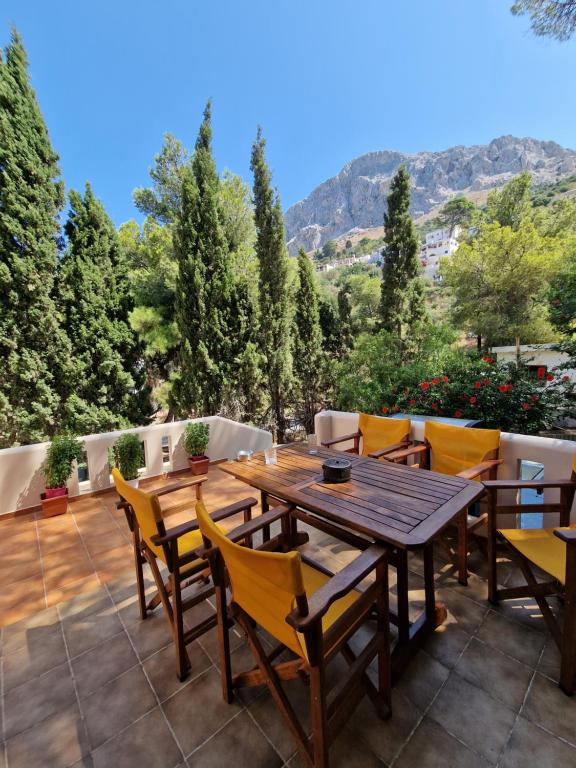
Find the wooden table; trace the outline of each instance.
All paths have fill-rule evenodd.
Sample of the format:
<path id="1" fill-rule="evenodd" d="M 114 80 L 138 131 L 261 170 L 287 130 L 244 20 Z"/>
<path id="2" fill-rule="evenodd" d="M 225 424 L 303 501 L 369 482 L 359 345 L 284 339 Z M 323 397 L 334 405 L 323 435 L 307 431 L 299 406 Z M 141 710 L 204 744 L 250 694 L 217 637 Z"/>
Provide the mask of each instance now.
<path id="1" fill-rule="evenodd" d="M 262 492 L 262 509 L 267 512 L 270 496 L 297 505 L 294 517 L 352 545 L 363 549 L 374 541 L 388 545 L 390 552 L 390 564 L 397 569 L 397 601 L 391 608 L 391 621 L 398 626 L 398 641 L 392 653 L 393 677 L 397 677 L 438 624 L 438 608 L 434 597 L 433 539 L 483 494 L 483 486 L 477 482 L 364 457 L 321 448 L 316 455 L 310 455 L 306 443 L 294 443 L 277 449 L 278 464 L 266 466 L 263 453 L 255 454 L 249 462 L 230 461 L 220 464 L 219 468 Z M 413 624 L 409 620 L 408 554 L 409 550 L 422 550 L 424 563 L 425 609 Z M 351 481 L 338 484 L 326 484 L 322 478 L 322 464 L 327 457 L 346 457 L 352 462 Z"/>

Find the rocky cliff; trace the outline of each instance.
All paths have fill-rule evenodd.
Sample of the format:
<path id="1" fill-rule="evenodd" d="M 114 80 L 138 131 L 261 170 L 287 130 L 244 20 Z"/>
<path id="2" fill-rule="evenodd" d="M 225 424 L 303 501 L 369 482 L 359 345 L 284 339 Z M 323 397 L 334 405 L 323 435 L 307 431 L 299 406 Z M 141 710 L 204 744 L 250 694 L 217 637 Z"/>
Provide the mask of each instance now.
<path id="1" fill-rule="evenodd" d="M 415 217 L 425 214 L 459 194 L 469 195 L 501 186 L 514 176 L 526 170 L 533 174 L 535 184 L 551 182 L 576 172 L 576 152 L 549 141 L 504 136 L 493 140 L 489 144 L 467 147 L 459 146 L 440 152 L 424 152 L 409 154 L 391 151 L 379 151 L 366 154 L 348 163 L 337 175 L 318 186 L 308 197 L 289 208 L 284 215 L 289 251 L 294 254 L 301 244 L 308 252 L 320 246 L 327 240 L 338 237 L 352 230 L 381 226 L 391 179 L 400 164 L 405 163 L 412 179 L 412 212 Z"/>

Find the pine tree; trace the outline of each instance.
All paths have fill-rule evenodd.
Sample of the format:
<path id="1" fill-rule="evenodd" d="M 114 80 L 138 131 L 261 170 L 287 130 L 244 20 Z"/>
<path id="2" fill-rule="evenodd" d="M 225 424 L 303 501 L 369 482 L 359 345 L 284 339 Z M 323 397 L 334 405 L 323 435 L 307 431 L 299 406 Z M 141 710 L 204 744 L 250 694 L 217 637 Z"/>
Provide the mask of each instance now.
<path id="1" fill-rule="evenodd" d="M 64 195 L 57 155 L 52 148 L 45 123 L 29 80 L 26 53 L 18 33 L 14 30 L 3 60 L 0 55 L 0 360 L 0 447 L 42 441 L 53 431 L 58 417 L 59 399 L 57 388 L 57 369 L 68 359 L 67 340 L 60 327 L 58 311 L 52 297 L 60 231 L 59 216 L 64 204 Z"/>
<path id="2" fill-rule="evenodd" d="M 319 317 L 319 298 L 313 265 L 302 248 L 298 255 L 298 284 L 295 300 L 295 311 L 293 328 L 294 372 L 296 381 L 297 397 L 302 422 L 308 433 L 314 433 L 314 418 L 321 405 L 323 399 L 325 379 L 325 358 L 322 351 L 322 334 Z"/>
<path id="3" fill-rule="evenodd" d="M 409 330 L 421 322 L 425 315 L 424 292 L 419 275 L 419 242 L 410 213 L 410 178 L 405 166 L 401 165 L 392 181 L 390 194 L 387 199 L 387 211 L 384 215 L 384 223 L 383 276 L 380 307 L 381 327 L 399 338 L 404 338 Z"/>
<path id="4" fill-rule="evenodd" d="M 253 192 L 255 209 L 256 239 L 256 252 L 259 263 L 260 346 L 264 357 L 268 392 L 270 399 L 273 429 L 277 440 L 281 442 L 285 439 L 286 421 L 285 409 L 289 392 L 291 376 L 290 330 L 290 301 L 288 285 L 288 257 L 285 245 L 284 226 L 279 197 L 271 188 L 271 174 L 265 159 L 265 141 L 259 128 L 252 149 L 251 166 L 254 176 Z"/>
<path id="5" fill-rule="evenodd" d="M 219 213 L 219 180 L 211 149 L 211 102 L 207 103 L 191 163 L 184 169 L 183 176 L 181 208 L 177 217 L 174 234 L 174 245 L 178 266 L 178 276 L 176 290 L 176 318 L 181 338 L 180 371 L 172 392 L 177 412 L 182 415 L 195 414 L 209 415 L 218 413 L 222 406 L 225 387 L 233 366 L 234 352 L 230 330 L 236 301 L 233 278 L 228 251 Z"/>
<path id="6" fill-rule="evenodd" d="M 127 319 L 132 308 L 127 271 L 127 263 L 121 249 L 117 232 L 102 205 L 94 196 L 91 186 L 87 183 L 84 195 L 70 191 L 70 212 L 65 227 L 68 245 L 59 268 L 58 293 L 64 316 L 64 325 L 70 339 L 74 371 L 67 383 L 67 395 L 63 410 L 63 423 L 79 434 L 105 431 L 134 424 L 139 425 L 148 423 L 150 415 L 149 393 L 143 380 L 140 348 Z"/>

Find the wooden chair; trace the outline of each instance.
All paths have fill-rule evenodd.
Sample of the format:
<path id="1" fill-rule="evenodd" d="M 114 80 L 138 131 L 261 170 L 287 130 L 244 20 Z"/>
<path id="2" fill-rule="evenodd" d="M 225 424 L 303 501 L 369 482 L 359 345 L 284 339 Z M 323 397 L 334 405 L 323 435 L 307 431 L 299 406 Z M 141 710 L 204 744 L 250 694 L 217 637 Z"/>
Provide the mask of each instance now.
<path id="1" fill-rule="evenodd" d="M 412 466 L 466 479 L 496 479 L 497 467 L 504 462 L 499 458 L 500 430 L 479 429 L 455 426 L 438 422 L 427 421 L 425 425 L 425 442 L 389 453 L 383 458 L 399 463 L 407 463 L 408 456 L 419 456 L 419 462 Z M 487 514 L 473 515 L 466 509 L 460 516 L 457 522 L 458 537 L 457 551 L 446 545 L 449 557 L 458 569 L 458 579 L 461 584 L 467 585 L 468 571 L 467 563 L 471 536 L 486 522 Z"/>
<path id="2" fill-rule="evenodd" d="M 408 447 L 410 439 L 410 429 L 411 423 L 409 419 L 396 419 L 381 417 L 360 413 L 358 430 L 354 433 L 323 442 L 323 447 L 331 447 L 346 441 L 354 440 L 353 447 L 345 451 L 356 454 L 360 454 L 360 443 L 362 439 L 362 455 L 380 458 L 393 451 Z"/>
<path id="3" fill-rule="evenodd" d="M 141 618 L 145 619 L 150 611 L 162 603 L 166 613 L 176 648 L 176 669 L 179 680 L 185 680 L 191 665 L 186 649 L 188 644 L 217 624 L 217 613 L 212 615 L 185 631 L 184 626 L 184 613 L 214 595 L 214 585 L 210 583 L 208 563 L 199 556 L 195 550 L 202 549 L 202 538 L 197 520 L 192 520 L 167 530 L 163 519 L 158 496 L 198 484 L 193 481 L 173 485 L 150 494 L 129 485 L 115 467 L 112 472 L 116 488 L 122 500 L 132 534 L 138 593 Z M 213 520 L 220 521 L 243 511 L 245 522 L 251 518 L 251 509 L 258 502 L 252 498 L 247 498 L 223 508 L 213 514 Z M 145 561 L 149 564 L 158 591 L 150 602 L 146 603 L 143 569 Z M 183 588 L 195 583 L 201 585 L 191 597 L 183 599 L 182 592 Z M 167 567 L 170 576 L 165 584 L 158 561 Z"/>
<path id="4" fill-rule="evenodd" d="M 506 480 L 485 482 L 488 493 L 489 600 L 495 604 L 505 599 L 535 598 L 548 628 L 561 653 L 561 667 L 559 685 L 566 694 L 571 695 L 576 691 L 576 525 L 570 525 L 570 514 L 576 490 L 576 459 L 575 455 L 570 480 Z M 559 489 L 560 497 L 558 503 L 498 505 L 497 496 L 499 490 L 519 490 L 523 489 Z M 560 527 L 536 529 L 498 528 L 498 515 L 509 514 L 520 515 L 531 512 L 539 512 L 545 515 L 558 514 Z M 502 546 L 514 562 L 518 564 L 526 580 L 526 586 L 499 588 L 497 581 L 497 554 L 498 545 Z M 560 596 L 564 603 L 564 620 L 562 626 L 551 610 L 546 598 L 555 595 Z M 536 566 L 551 577 L 550 581 L 537 581 L 531 566 Z"/>
<path id="5" fill-rule="evenodd" d="M 232 702 L 234 688 L 266 685 L 297 745 L 304 765 L 310 768 L 329 768 L 329 743 L 336 736 L 364 693 L 370 696 L 381 718 L 391 716 L 387 554 L 385 549 L 376 545 L 369 546 L 349 565 L 334 576 L 296 551 L 272 552 L 245 548 L 235 543 L 265 526 L 281 520 L 280 546 L 288 547 L 292 538 L 294 521 L 287 506 L 279 506 L 224 536 L 199 502 L 197 506 L 197 516 L 208 547 L 212 546 L 209 557 L 216 590 L 219 621 L 223 694 L 226 701 Z M 229 576 L 231 599 L 228 615 L 242 627 L 256 662 L 256 668 L 233 677 L 231 669 L 225 594 L 227 582 L 225 573 Z M 309 679 L 312 735 L 310 742 L 285 693 L 281 681 L 296 678 Z M 350 648 L 349 640 L 363 622 L 376 615 L 376 633 L 358 655 Z M 328 693 L 326 681 L 326 666 L 340 652 L 349 666 L 349 671 Z M 279 644 L 270 652 L 266 652 L 256 629 L 257 625 L 267 631 Z M 373 684 L 366 671 L 373 658 L 378 658 L 378 687 Z M 376 579 L 362 592 L 354 588 L 372 572 Z M 274 663 L 287 648 L 293 657 Z"/>

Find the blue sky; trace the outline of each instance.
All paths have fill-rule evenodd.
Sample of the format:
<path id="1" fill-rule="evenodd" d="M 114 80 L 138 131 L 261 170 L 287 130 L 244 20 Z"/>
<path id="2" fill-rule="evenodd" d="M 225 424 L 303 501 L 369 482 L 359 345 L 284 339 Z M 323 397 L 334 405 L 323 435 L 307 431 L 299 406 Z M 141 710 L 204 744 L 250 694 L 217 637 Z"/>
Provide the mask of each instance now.
<path id="1" fill-rule="evenodd" d="M 458 144 L 484 143 L 504 133 L 550 139 L 575 149 L 576 101 L 575 95 L 576 39 L 564 44 L 532 36 L 526 18 L 513 18 L 508 10 L 512 0 L 246 0 L 104 0 L 94 3 L 65 0 L 3 0 L 0 6 L 0 48 L 8 42 L 10 24 L 16 24 L 28 50 L 32 77 L 68 187 L 82 187 L 88 179 L 117 224 L 137 215 L 132 203 L 132 189 L 147 184 L 147 170 L 168 131 L 192 147 L 207 96 L 213 98 L 214 150 L 219 169 L 229 168 L 249 179 L 249 155 L 257 124 L 261 124 L 268 142 L 269 159 L 285 208 L 308 194 L 319 183 L 338 172 L 345 162 L 367 151 L 391 148 L 405 151 L 438 150 Z"/>

